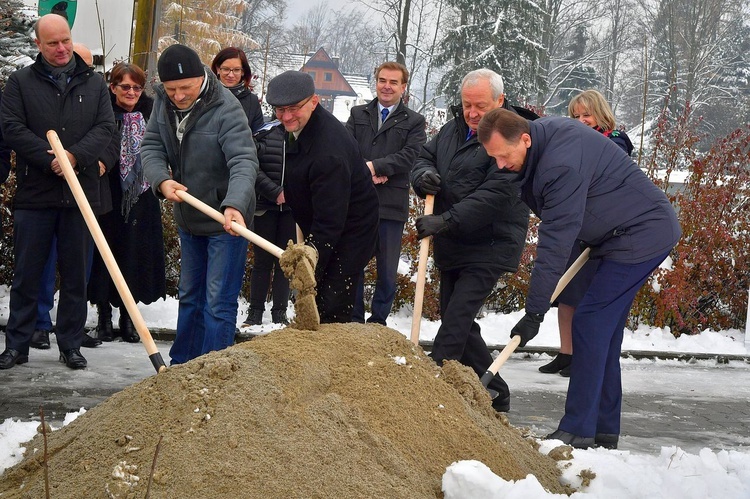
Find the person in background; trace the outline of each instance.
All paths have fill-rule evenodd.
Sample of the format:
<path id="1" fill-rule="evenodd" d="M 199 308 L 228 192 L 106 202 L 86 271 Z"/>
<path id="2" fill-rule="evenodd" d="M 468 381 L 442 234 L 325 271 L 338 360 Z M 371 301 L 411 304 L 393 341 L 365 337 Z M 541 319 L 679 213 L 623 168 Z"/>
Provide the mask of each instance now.
<path id="1" fill-rule="evenodd" d="M 558 372 L 565 377 L 570 377 L 570 368 L 573 351 L 572 338 L 572 320 L 576 306 L 580 301 L 589 285 L 600 261 L 594 259 L 587 262 L 561 292 L 557 300 L 559 330 L 561 347 L 559 352 L 551 362 L 538 368 L 540 372 L 553 374 Z M 630 156 L 634 147 L 626 133 L 615 128 L 615 120 L 613 112 L 601 93 L 595 90 L 586 90 L 574 96 L 568 106 L 569 116 L 602 133 L 611 139 Z M 582 252 L 582 246 L 579 240 L 572 248 L 568 263 L 568 268 Z"/>
<path id="2" fill-rule="evenodd" d="M 357 279 L 375 251 L 378 231 L 378 199 L 369 171 L 354 139 L 340 122 L 320 104 L 312 77 L 307 72 L 287 71 L 270 80 L 266 96 L 267 102 L 275 108 L 276 117 L 282 122 L 286 132 L 286 166 L 283 186 L 285 198 L 305 238 L 306 244 L 316 248 L 319 256 L 315 270 L 316 284 L 316 301 L 321 323 L 351 322 Z"/>
<path id="3" fill-rule="evenodd" d="M 385 325 L 396 295 L 398 266 L 400 258 L 404 225 L 408 218 L 409 208 L 409 174 L 421 147 L 426 142 L 425 117 L 407 108 L 402 98 L 407 86 L 409 73 L 406 67 L 396 62 L 385 62 L 375 69 L 377 97 L 367 104 L 353 107 L 346 125 L 357 141 L 368 166 L 379 200 L 379 246 L 376 253 L 376 283 L 371 305 L 371 315 L 367 321 Z M 364 292 L 364 270 L 358 284 L 353 316 L 355 322 L 365 323 Z"/>
<path id="4" fill-rule="evenodd" d="M 166 296 L 165 260 L 160 205 L 145 179 L 140 151 L 140 146 L 153 105 L 153 99 L 145 94 L 146 76 L 142 69 L 134 64 L 120 63 L 111 70 L 109 85 L 112 106 L 116 123 L 121 135 L 116 165 L 107 176 L 114 209 L 99 217 L 100 226 L 128 287 L 136 302 L 148 304 Z M 92 272 L 88 287 L 88 300 L 96 306 L 98 315 L 97 338 L 101 341 L 112 341 L 114 337 L 112 322 L 112 305 L 119 307 L 119 334 L 125 342 L 139 342 L 139 336 L 100 254 L 97 250 L 94 256 Z"/>
<path id="5" fill-rule="evenodd" d="M 211 70 L 218 78 L 222 85 L 229 89 L 240 102 L 247 116 L 248 122 L 253 134 L 257 133 L 265 123 L 258 97 L 252 91 L 250 85 L 252 74 L 246 54 L 240 49 L 235 47 L 229 47 L 220 51 L 214 58 L 211 65 Z"/>
<path id="6" fill-rule="evenodd" d="M 286 132 L 278 119 L 264 125 L 258 133 L 254 135 L 260 168 L 256 182 L 256 209 L 253 229 L 257 234 L 281 248 L 285 248 L 289 240 L 295 240 L 295 223 L 291 210 L 286 202 L 283 185 L 286 171 L 285 150 L 285 142 Z M 290 294 L 290 285 L 280 266 L 279 259 L 256 245 L 254 251 L 254 259 L 250 281 L 250 301 L 246 319 L 240 329 L 243 334 L 248 326 L 261 324 L 270 285 L 272 298 L 271 319 L 274 324 L 288 324 L 287 311 Z"/>
<path id="7" fill-rule="evenodd" d="M 412 186 L 418 196 L 435 195 L 434 214 L 419 217 L 416 222 L 419 239 L 433 235 L 434 259 L 440 273 L 440 301 L 441 323 L 435 338 L 431 356 L 440 365 L 447 360 L 456 360 L 471 368 L 481 377 L 493 361 L 482 336 L 480 326 L 475 320 L 488 296 L 504 272 L 515 272 L 519 264 L 528 228 L 529 210 L 518 198 L 517 188 L 513 183 L 515 176 L 499 171 L 476 137 L 476 130 L 482 116 L 491 109 L 505 107 L 512 109 L 505 98 L 503 81 L 500 75 L 488 69 L 479 69 L 466 74 L 461 85 L 461 105 L 453 108 L 454 119 L 442 127 L 437 136 L 423 147 L 411 173 Z M 498 393 L 491 404 L 497 412 L 507 412 L 510 407 L 510 393 L 507 383 L 496 374 L 487 387 Z"/>
<path id="8" fill-rule="evenodd" d="M 591 258 L 601 260 L 589 286 L 576 308 L 572 321 L 573 357 L 564 415 L 556 431 L 546 437 L 579 448 L 598 446 L 617 448 L 620 430 L 622 395 L 620 356 L 624 329 L 635 295 L 650 275 L 667 257 L 680 238 L 681 232 L 675 211 L 665 193 L 656 186 L 627 154 L 608 138 L 577 121 L 561 117 L 549 117 L 530 122 L 504 110 L 497 109 L 486 113 L 478 127 L 479 140 L 500 169 L 517 173 L 522 199 L 540 219 L 536 257 L 526 299 L 525 314 L 511 331 L 511 336 L 521 336 L 521 348 L 535 337 L 550 305 L 550 299 L 567 264 L 568 254 L 560 249 L 572 248 L 578 239 L 591 248 Z"/>
<path id="9" fill-rule="evenodd" d="M 237 100 L 202 63 L 197 53 L 186 45 L 174 44 L 163 51 L 157 62 L 158 75 L 162 83 L 155 86 L 155 102 L 141 147 L 141 151 L 146 178 L 155 194 L 172 201 L 180 240 L 181 262 L 179 285 L 179 306 L 176 337 L 170 350 L 171 364 L 181 364 L 211 351 L 223 349 L 234 344 L 239 296 L 247 253 L 247 240 L 237 235 L 232 228 L 233 221 L 243 227 L 255 209 L 255 182 L 258 170 L 256 151 L 245 113 Z M 223 225 L 183 201 L 176 191 L 187 191 L 201 201 L 224 214 Z"/>
<path id="10" fill-rule="evenodd" d="M 35 41 L 40 52 L 34 63 L 13 73 L 6 84 L 0 115 L 4 140 L 17 154 L 17 189 L 14 200 L 14 274 L 10 300 L 10 315 L 6 329 L 6 349 L 0 356 L 0 369 L 6 369 L 28 361 L 29 347 L 36 323 L 37 303 L 43 270 L 55 236 L 60 274 L 60 294 L 56 331 L 61 363 L 72 369 L 86 368 L 87 361 L 80 352 L 87 312 L 86 297 L 86 276 L 91 245 L 91 238 L 81 213 L 64 178 L 61 165 L 52 152 L 45 134 L 51 128 L 56 131 L 94 213 L 101 208 L 100 177 L 103 168 L 99 157 L 108 147 L 116 130 L 106 84 L 73 49 L 73 41 L 67 21 L 59 15 L 49 14 L 40 18 L 35 25 Z"/>

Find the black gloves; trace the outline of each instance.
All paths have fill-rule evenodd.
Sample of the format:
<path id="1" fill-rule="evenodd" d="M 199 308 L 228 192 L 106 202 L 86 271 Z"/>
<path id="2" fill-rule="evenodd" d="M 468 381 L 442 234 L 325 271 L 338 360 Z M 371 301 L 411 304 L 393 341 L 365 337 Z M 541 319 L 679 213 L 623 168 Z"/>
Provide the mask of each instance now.
<path id="1" fill-rule="evenodd" d="M 422 239 L 429 236 L 438 234 L 448 229 L 448 224 L 441 215 L 425 215 L 416 219 L 416 226 L 418 239 Z"/>
<path id="2" fill-rule="evenodd" d="M 521 340 L 519 346 L 523 347 L 538 334 L 540 325 L 544 318 L 544 314 L 536 314 L 527 312 L 524 316 L 513 328 L 510 335 L 512 337 L 520 334 Z"/>
<path id="3" fill-rule="evenodd" d="M 440 184 L 441 184 L 441 180 L 440 176 L 436 173 L 428 170 L 419 178 L 418 184 L 418 188 L 426 195 L 434 195 L 438 193 L 441 189 Z"/>

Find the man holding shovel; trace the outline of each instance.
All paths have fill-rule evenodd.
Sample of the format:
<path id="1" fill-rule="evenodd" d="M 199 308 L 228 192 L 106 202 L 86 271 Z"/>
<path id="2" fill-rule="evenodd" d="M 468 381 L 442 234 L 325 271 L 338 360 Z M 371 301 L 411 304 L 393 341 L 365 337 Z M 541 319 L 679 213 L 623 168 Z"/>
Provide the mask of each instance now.
<path id="1" fill-rule="evenodd" d="M 498 170 L 493 160 L 476 139 L 476 130 L 482 116 L 491 109 L 509 107 L 505 99 L 502 77 L 491 70 L 481 69 L 466 74 L 461 85 L 461 105 L 453 109 L 455 118 L 442 127 L 438 135 L 424 146 L 411 173 L 411 181 L 415 191 L 420 196 L 435 194 L 434 214 L 417 218 L 418 238 L 434 235 L 434 259 L 440 271 L 440 297 L 441 325 L 435 338 L 431 356 L 439 364 L 446 360 L 456 360 L 470 367 L 481 377 L 493 361 L 475 318 L 503 272 L 516 272 L 524 245 L 530 211 L 518 198 L 513 176 Z M 508 385 L 496 374 L 487 387 L 499 393 L 493 400 L 493 407 L 500 412 L 509 411 L 510 397 Z"/>
<path id="2" fill-rule="evenodd" d="M 596 130 L 570 118 L 545 118 L 530 123 L 505 110 L 493 110 L 484 116 L 478 127 L 479 140 L 500 169 L 519 173 L 522 200 L 541 218 L 536 258 L 526 302 L 526 314 L 512 330 L 511 336 L 521 336 L 520 347 L 536 336 L 556 285 L 566 267 L 570 250 L 577 239 L 589 245 L 591 258 L 601 259 L 591 284 L 574 313 L 572 326 L 574 355 L 564 415 L 557 431 L 548 436 L 578 448 L 601 446 L 616 448 L 619 436 L 622 393 L 619 359 L 624 327 L 635 295 L 654 269 L 663 262 L 679 239 L 681 232 L 675 212 L 664 192 L 655 186 L 621 148 Z"/>
<path id="3" fill-rule="evenodd" d="M 56 333 L 61 362 L 71 369 L 86 368 L 87 362 L 80 352 L 87 312 L 86 297 L 87 260 L 92 242 L 83 217 L 63 176 L 61 165 L 53 154 L 45 135 L 51 127 L 57 132 L 70 162 L 92 208 L 100 208 L 99 157 L 109 144 L 115 131 L 114 117 L 106 84 L 73 50 L 73 42 L 67 21 L 56 13 L 40 17 L 35 26 L 36 43 L 40 51 L 35 63 L 12 74 L 5 88 L 1 108 L 3 138 L 17 154 L 17 189 L 14 200 L 14 249 L 15 267 L 10 302 L 10 315 L 6 331 L 6 349 L 0 356 L 0 369 L 7 369 L 28 361 L 29 348 L 36 321 L 37 302 L 42 274 L 55 236 L 57 240 L 58 265 L 61 279 Z"/>
<path id="4" fill-rule="evenodd" d="M 232 221 L 242 226 L 254 212 L 255 202 L 254 186 L 258 168 L 256 152 L 246 115 L 237 100 L 202 63 L 197 53 L 184 45 L 176 44 L 167 48 L 160 56 L 157 66 L 161 84 L 155 86 L 156 98 L 142 143 L 141 152 L 146 176 L 156 195 L 173 201 L 181 248 L 181 265 L 179 287 L 179 307 L 176 337 L 170 352 L 171 364 L 184 363 L 205 353 L 231 346 L 234 341 L 239 293 L 243 278 L 248 242 L 232 230 Z M 176 191 L 185 191 L 224 214 L 223 227 L 207 215 L 183 201 Z"/>

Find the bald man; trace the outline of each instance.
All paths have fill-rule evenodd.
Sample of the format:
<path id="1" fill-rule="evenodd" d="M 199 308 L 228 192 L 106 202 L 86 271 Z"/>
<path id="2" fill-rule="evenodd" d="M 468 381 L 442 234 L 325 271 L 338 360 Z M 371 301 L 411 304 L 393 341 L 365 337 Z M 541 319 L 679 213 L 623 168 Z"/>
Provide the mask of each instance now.
<path id="1" fill-rule="evenodd" d="M 10 295 L 10 314 L 6 331 L 6 349 L 0 355 L 0 369 L 8 369 L 28 361 L 29 347 L 36 323 L 37 301 L 43 270 L 55 236 L 60 276 L 60 289 L 56 333 L 61 362 L 71 369 L 85 369 L 87 362 L 80 352 L 86 318 L 86 269 L 91 240 L 81 214 L 63 176 L 61 165 L 53 154 L 45 135 L 51 127 L 57 133 L 93 210 L 100 209 L 99 157 L 109 144 L 115 130 L 114 117 L 106 84 L 73 49 L 73 41 L 67 21 L 59 15 L 49 14 L 40 18 L 35 25 L 35 40 L 39 53 L 34 64 L 13 73 L 8 80 L 3 96 L 0 123 L 5 141 L 17 154 L 18 185 L 14 200 L 14 276 Z"/>

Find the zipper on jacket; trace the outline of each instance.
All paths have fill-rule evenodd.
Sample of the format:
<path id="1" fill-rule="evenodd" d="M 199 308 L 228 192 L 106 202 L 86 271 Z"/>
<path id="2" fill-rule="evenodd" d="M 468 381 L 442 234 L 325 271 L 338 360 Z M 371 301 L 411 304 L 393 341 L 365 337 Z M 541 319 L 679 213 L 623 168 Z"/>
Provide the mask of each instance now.
<path id="1" fill-rule="evenodd" d="M 282 192 L 284 192 L 285 165 L 286 161 L 285 155 L 286 143 L 285 137 L 282 141 L 282 169 L 281 182 Z M 279 206 L 279 211 L 283 211 L 283 204 Z"/>

